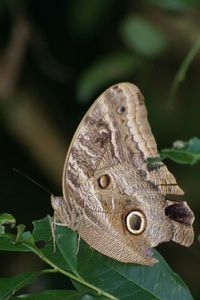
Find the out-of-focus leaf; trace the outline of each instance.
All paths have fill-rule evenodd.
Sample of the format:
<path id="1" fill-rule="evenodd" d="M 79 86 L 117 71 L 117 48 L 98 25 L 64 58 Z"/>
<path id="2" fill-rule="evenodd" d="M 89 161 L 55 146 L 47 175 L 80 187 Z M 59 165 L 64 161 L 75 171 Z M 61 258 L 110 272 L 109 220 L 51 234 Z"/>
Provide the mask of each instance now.
<path id="1" fill-rule="evenodd" d="M 173 146 L 173 147 L 169 149 L 165 149 L 161 150 L 161 158 L 164 159 L 168 158 L 178 163 L 183 164 L 188 164 L 193 165 L 197 163 L 200 159 L 200 139 L 195 137 L 186 142 L 180 141 L 176 141 Z"/>
<path id="2" fill-rule="evenodd" d="M 179 10 L 183 10 L 191 8 L 199 7 L 200 5 L 199 1 L 197 0 L 162 0 L 146 0 L 147 3 L 156 5 L 164 9 L 174 10 L 179 11 Z"/>
<path id="3" fill-rule="evenodd" d="M 84 39 L 94 34 L 101 28 L 105 21 L 105 20 L 109 20 L 113 11 L 113 6 L 114 0 L 95 0 L 97 1 L 89 0 L 72 0 L 71 2 L 67 1 L 68 12 L 66 20 L 67 20 L 67 29 L 71 31 L 76 38 Z"/>
<path id="4" fill-rule="evenodd" d="M 9 8 L 12 8 L 12 6 L 16 5 L 17 0 L 1 0 L 0 3 L 0 16 L 4 14 L 3 13 L 7 12 L 8 7 Z"/>
<path id="5" fill-rule="evenodd" d="M 22 273 L 14 277 L 4 278 L 0 278 L 0 299 L 3 300 L 10 299 L 11 296 L 16 292 L 22 288 L 32 283 L 40 274 L 38 273 L 28 272 L 24 272 L 26 273 Z"/>
<path id="6" fill-rule="evenodd" d="M 87 295 L 83 295 L 83 293 L 79 291 L 71 290 L 49 290 L 40 293 L 36 293 L 32 295 L 21 295 L 18 297 L 14 297 L 10 300 L 21 300 L 19 299 L 28 300 L 86 300 L 95 299 L 93 298 L 87 298 Z"/>
<path id="7" fill-rule="evenodd" d="M 162 32 L 157 26 L 150 21 L 140 16 L 130 15 L 124 19 L 120 26 L 120 34 L 122 39 L 129 49 L 137 52 L 138 53 L 147 57 L 154 57 L 159 55 L 163 53 L 166 49 L 168 44 L 166 36 Z"/>
<path id="8" fill-rule="evenodd" d="M 103 88 L 107 85 L 112 83 L 116 83 L 117 80 L 123 80 L 123 81 L 136 71 L 141 62 L 140 60 L 133 55 L 126 52 L 119 52 L 121 53 L 116 53 L 106 57 L 101 58 L 96 62 L 90 66 L 82 73 L 78 81 L 77 86 L 77 97 L 81 103 L 88 101 L 92 96 L 95 92 Z"/>

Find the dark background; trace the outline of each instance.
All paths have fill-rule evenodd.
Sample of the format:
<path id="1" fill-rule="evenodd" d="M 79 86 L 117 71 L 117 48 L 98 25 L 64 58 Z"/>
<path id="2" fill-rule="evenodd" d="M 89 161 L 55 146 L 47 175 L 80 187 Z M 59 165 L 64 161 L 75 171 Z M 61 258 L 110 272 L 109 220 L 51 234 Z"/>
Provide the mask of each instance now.
<path id="1" fill-rule="evenodd" d="M 0 181 L 1 185 L 0 200 L 0 213 L 8 212 L 14 215 L 19 223 L 25 223 L 31 230 L 32 221 L 53 213 L 50 203 L 50 195 L 15 172 L 13 168 L 19 169 L 49 189 L 55 194 L 61 195 L 62 169 L 67 149 L 75 129 L 89 106 L 102 91 L 110 85 L 122 81 L 130 81 L 138 85 L 145 97 L 150 121 L 159 149 L 170 147 L 175 140 L 187 140 L 195 136 L 200 137 L 199 117 L 200 113 L 200 54 L 196 55 L 189 68 L 185 79 L 180 85 L 174 97 L 170 97 L 173 81 L 177 72 L 188 52 L 197 44 L 200 37 L 200 1 L 172 0 L 161 1 L 157 0 L 136 1 L 130 0 L 119 1 L 113 0 L 87 0 L 33 1 L 0 0 L 0 151 Z M 158 247 L 172 269 L 180 275 L 189 287 L 195 299 L 200 297 L 199 280 L 200 276 L 199 231 L 199 211 L 200 165 L 190 166 L 176 164 L 170 161 L 166 161 L 169 168 L 175 175 L 179 184 L 186 191 L 185 198 L 195 213 L 195 243 L 188 249 L 174 243 L 164 244 Z M 31 255 L 6 253 L 0 253 L 0 276 L 8 276 L 16 274 L 21 271 L 39 269 L 41 262 Z M 38 282 L 34 289 L 38 290 L 50 286 L 50 282 Z"/>

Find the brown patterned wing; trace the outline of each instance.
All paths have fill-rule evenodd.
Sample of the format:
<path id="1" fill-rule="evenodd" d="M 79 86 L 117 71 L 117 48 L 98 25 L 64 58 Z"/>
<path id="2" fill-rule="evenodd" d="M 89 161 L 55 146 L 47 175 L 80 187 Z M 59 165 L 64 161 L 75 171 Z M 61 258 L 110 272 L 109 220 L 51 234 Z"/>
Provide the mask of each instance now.
<path id="1" fill-rule="evenodd" d="M 73 215 L 77 218 L 75 222 L 67 223 L 69 227 L 77 230 L 82 238 L 90 245 L 99 251 L 109 256 L 124 262 L 132 262 L 144 264 L 153 264 L 156 260 L 152 256 L 149 249 L 164 241 L 173 240 L 187 246 L 193 241 L 193 231 L 191 225 L 193 221 L 193 214 L 187 205 L 183 204 L 181 209 L 178 204 L 175 213 L 173 205 L 165 200 L 167 194 L 183 194 L 174 177 L 162 162 L 155 163 L 150 169 L 147 163 L 147 157 L 158 157 L 157 145 L 151 131 L 147 118 L 147 113 L 143 96 L 135 85 L 128 83 L 120 83 L 109 88 L 96 100 L 84 117 L 75 134 L 67 155 L 63 175 L 63 189 L 64 199 L 61 198 L 60 207 L 62 213 L 56 208 L 57 213 L 63 223 L 65 223 L 65 216 L 72 211 L 76 211 Z M 144 228 L 139 233 L 131 230 L 127 222 L 131 222 L 133 228 L 133 219 L 136 225 Z M 169 214 L 165 213 L 167 205 L 171 207 Z M 77 219 L 80 221 L 77 227 Z"/>
<path id="2" fill-rule="evenodd" d="M 143 97 L 139 90 L 135 85 L 128 83 L 121 83 L 108 89 L 96 100 L 83 119 L 78 128 L 71 143 L 66 160 L 63 176 L 63 188 L 64 196 L 68 199 L 71 193 L 74 194 L 74 190 L 79 190 L 83 182 L 87 181 L 101 166 L 112 165 L 119 163 L 129 162 L 138 169 L 144 171 L 146 178 L 158 187 L 163 194 L 183 194 L 183 192 L 177 184 L 174 177 L 163 163 L 159 162 L 154 164 L 150 171 L 146 160 L 149 157 L 159 157 L 157 146 L 147 119 L 147 113 Z M 83 206 L 84 198 L 79 197 L 79 200 Z"/>

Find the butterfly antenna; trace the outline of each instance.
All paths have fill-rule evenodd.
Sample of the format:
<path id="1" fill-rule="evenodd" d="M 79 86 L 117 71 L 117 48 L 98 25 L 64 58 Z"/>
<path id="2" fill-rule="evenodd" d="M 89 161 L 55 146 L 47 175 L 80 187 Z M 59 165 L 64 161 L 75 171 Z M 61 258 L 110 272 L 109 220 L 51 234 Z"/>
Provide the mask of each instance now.
<path id="1" fill-rule="evenodd" d="M 45 191 L 49 194 L 52 195 L 53 193 L 48 189 L 35 180 L 31 177 L 22 171 L 18 169 L 14 168 L 13 167 L 13 171 L 14 171 L 18 174 L 22 176 L 31 182 L 39 187 Z"/>

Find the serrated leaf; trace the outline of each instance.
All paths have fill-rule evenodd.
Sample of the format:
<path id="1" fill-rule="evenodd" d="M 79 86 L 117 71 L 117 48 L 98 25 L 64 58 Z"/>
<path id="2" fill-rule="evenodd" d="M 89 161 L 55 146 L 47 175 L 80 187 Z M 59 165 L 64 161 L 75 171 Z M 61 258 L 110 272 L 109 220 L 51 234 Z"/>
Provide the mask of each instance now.
<path id="1" fill-rule="evenodd" d="M 18 275 L 13 277 L 5 278 L 0 278 L 0 299 L 3 300 L 9 299 L 11 296 L 22 288 L 32 283 L 40 274 L 38 273 L 28 272 L 24 272 L 26 273 L 21 273 Z"/>
<path id="2" fill-rule="evenodd" d="M 166 159 L 167 158 L 172 160 L 178 163 L 183 164 L 188 164 L 193 165 L 197 163 L 200 159 L 200 139 L 199 139 L 195 137 L 186 142 L 180 141 L 175 142 L 173 147 L 169 149 L 165 149 L 161 150 L 160 154 L 162 159 Z"/>
<path id="3" fill-rule="evenodd" d="M 107 85 L 123 79 L 123 80 L 135 72 L 139 65 L 140 65 L 141 61 L 133 55 L 126 52 L 122 52 L 118 53 L 114 53 L 106 57 L 105 56 L 101 58 L 86 69 L 81 75 L 78 80 L 76 89 L 77 91 L 77 97 L 79 101 L 83 103 L 89 100 L 93 96 L 95 92 L 103 88 Z"/>
<path id="4" fill-rule="evenodd" d="M 120 34 L 122 39 L 129 49 L 137 52 L 138 53 L 147 57 L 155 57 L 163 53 L 167 48 L 167 40 L 164 34 L 155 24 L 148 20 L 143 17 L 134 15 L 130 15 L 124 19 L 120 26 Z"/>

